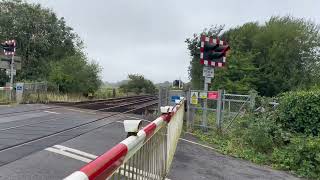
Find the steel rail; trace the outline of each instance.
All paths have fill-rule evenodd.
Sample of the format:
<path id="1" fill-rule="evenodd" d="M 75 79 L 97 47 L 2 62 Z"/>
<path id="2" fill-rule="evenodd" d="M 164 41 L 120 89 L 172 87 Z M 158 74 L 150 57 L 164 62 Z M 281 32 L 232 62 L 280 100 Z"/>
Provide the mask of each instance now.
<path id="1" fill-rule="evenodd" d="M 4 113 L 0 113 L 1 117 L 8 117 L 6 116 L 1 116 L 4 115 L 9 115 L 23 113 L 38 111 L 53 109 L 65 108 L 61 106 L 55 106 L 53 107 L 49 107 L 36 109 L 26 110 L 20 111 L 8 112 Z M 135 96 L 130 96 L 130 98 L 133 97 Z M 109 100 L 104 100 L 107 101 Z M 74 105 L 73 107 L 75 107 Z"/>

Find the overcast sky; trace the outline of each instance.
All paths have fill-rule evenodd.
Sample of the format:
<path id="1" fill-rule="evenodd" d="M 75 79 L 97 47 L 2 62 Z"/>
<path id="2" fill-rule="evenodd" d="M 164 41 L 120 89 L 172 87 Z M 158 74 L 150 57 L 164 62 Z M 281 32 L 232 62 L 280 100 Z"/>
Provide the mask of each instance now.
<path id="1" fill-rule="evenodd" d="M 85 44 L 88 57 L 97 61 L 103 68 L 101 76 L 104 81 L 114 82 L 125 79 L 129 73 L 135 73 L 144 74 L 146 78 L 150 79 L 156 82 L 170 81 L 181 78 L 184 81 L 188 81 L 188 69 L 190 58 L 184 40 L 196 32 L 200 32 L 205 28 L 215 24 L 225 24 L 227 28 L 234 27 L 252 21 L 264 22 L 274 15 L 291 15 L 295 17 L 304 17 L 320 24 L 320 0 L 230 0 L 228 1 L 204 0 L 99 0 L 27 0 L 30 2 L 38 2 L 44 6 L 53 9 L 60 17 L 64 16 L 67 24 L 73 28 L 76 33 L 80 35 Z"/>

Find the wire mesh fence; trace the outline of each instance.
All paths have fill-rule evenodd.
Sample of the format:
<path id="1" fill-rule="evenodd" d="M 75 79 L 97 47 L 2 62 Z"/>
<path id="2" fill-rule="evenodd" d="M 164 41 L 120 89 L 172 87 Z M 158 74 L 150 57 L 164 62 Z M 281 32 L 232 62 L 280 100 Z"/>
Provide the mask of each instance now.
<path id="1" fill-rule="evenodd" d="M 0 104 L 6 104 L 10 102 L 11 101 L 10 96 L 11 96 L 12 90 L 8 90 L 4 88 L 1 88 L 0 91 Z"/>
<path id="2" fill-rule="evenodd" d="M 47 97 L 48 83 L 46 82 L 33 82 L 31 83 L 24 83 L 23 86 L 23 100 L 21 100 L 25 103 L 45 102 L 46 102 L 48 98 Z"/>

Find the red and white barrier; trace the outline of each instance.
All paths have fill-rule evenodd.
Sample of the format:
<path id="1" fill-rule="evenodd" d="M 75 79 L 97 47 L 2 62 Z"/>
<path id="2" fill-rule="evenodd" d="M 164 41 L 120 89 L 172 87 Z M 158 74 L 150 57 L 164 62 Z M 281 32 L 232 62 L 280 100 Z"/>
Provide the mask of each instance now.
<path id="1" fill-rule="evenodd" d="M 8 90 L 6 91 L 11 90 L 14 88 L 10 86 L 5 86 L 7 87 L 0 87 L 0 90 Z"/>
<path id="2" fill-rule="evenodd" d="M 153 146 L 148 150 L 143 152 L 146 154 L 153 150 L 155 151 L 152 154 L 144 155 L 145 157 L 150 156 L 156 161 L 157 152 L 160 157 L 162 149 L 154 150 L 157 147 L 166 148 L 163 152 L 167 153 L 162 159 L 166 161 L 164 163 L 166 168 L 170 167 L 171 162 L 173 158 L 174 152 L 177 144 L 178 138 L 181 132 L 183 120 L 184 105 L 182 100 L 181 103 L 174 108 L 172 112 L 162 115 L 139 131 L 137 136 L 131 136 L 127 138 L 115 146 L 111 149 L 77 171 L 65 178 L 65 180 L 83 180 L 104 179 L 108 179 L 126 162 L 132 157 L 147 144 L 146 141 L 148 141 L 161 129 L 169 127 L 170 123 L 172 119 L 179 119 L 179 123 L 176 122 L 171 124 L 179 124 L 180 127 L 175 128 L 175 127 L 168 128 L 168 133 L 163 133 L 160 135 L 167 134 L 166 136 L 173 136 L 165 139 L 160 146 Z M 135 167 L 128 167 L 130 172 L 125 172 L 125 166 L 122 174 L 127 175 L 131 173 L 133 177 L 133 172 L 135 172 L 137 177 L 138 172 L 144 176 L 148 176 L 159 177 L 159 173 L 157 174 L 154 172 L 157 170 L 153 170 L 153 172 L 144 172 L 148 170 L 144 170 L 142 172 L 141 168 L 144 162 L 136 162 L 145 160 L 141 158 L 135 161 Z M 162 167 L 157 167 L 156 165 L 152 168 L 157 168 L 166 173 L 169 170 Z M 159 143 L 161 142 L 155 142 L 162 139 L 158 137 L 158 138 L 154 140 L 153 144 Z M 176 142 L 170 142 L 175 140 Z M 161 160 L 157 160 L 158 163 Z M 173 157 L 166 157 L 171 156 Z"/>

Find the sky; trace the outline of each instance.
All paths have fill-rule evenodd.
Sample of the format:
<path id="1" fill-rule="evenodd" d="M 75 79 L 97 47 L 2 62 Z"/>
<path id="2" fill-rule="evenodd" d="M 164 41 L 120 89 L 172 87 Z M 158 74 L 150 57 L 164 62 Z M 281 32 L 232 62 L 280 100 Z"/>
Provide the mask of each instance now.
<path id="1" fill-rule="evenodd" d="M 185 82 L 189 82 L 188 73 L 188 67 L 191 59 L 184 41 L 195 33 L 200 33 L 204 29 L 216 24 L 221 25 L 225 25 L 226 29 L 242 25 L 247 22 L 258 22 L 262 24 L 272 16 L 282 16 L 289 15 L 300 18 L 305 18 L 320 24 L 320 0 L 230 0 L 226 1 L 208 0 L 99 0 L 27 0 L 29 2 L 35 2 L 53 10 L 60 17 L 64 17 L 66 22 L 78 34 L 85 44 L 85 50 L 90 60 L 94 60 L 100 64 L 103 69 L 101 75 L 102 81 L 116 82 L 127 78 L 127 74 L 136 73 L 142 74 L 147 78 L 157 83 L 176 79 L 180 79 Z"/>

